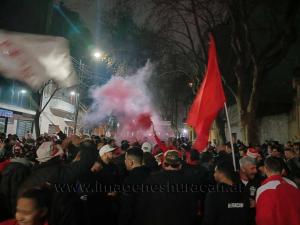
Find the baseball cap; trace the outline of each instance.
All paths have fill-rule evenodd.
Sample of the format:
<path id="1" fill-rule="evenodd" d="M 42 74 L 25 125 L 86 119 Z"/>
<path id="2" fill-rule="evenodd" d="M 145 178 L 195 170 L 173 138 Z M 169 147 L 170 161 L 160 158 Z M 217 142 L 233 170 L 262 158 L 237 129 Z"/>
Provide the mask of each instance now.
<path id="1" fill-rule="evenodd" d="M 150 143 L 149 142 L 145 142 L 142 144 L 142 148 L 143 152 L 151 152 L 152 147 Z"/>
<path id="2" fill-rule="evenodd" d="M 114 151 L 116 148 L 117 147 L 111 147 L 113 146 L 106 144 L 108 145 L 104 145 L 99 151 L 99 153 L 100 157 L 104 155 L 105 153 Z"/>

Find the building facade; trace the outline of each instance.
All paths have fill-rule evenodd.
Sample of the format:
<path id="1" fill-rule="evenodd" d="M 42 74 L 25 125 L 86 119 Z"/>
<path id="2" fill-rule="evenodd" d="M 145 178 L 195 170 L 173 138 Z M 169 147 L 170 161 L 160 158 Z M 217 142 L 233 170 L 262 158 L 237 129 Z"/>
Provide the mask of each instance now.
<path id="1" fill-rule="evenodd" d="M 13 134 L 17 134 L 20 138 L 24 137 L 26 133 L 32 133 L 35 137 L 34 118 L 37 109 L 39 107 L 37 102 L 32 98 L 33 94 L 31 90 L 18 82 L 1 78 L 0 87 L 0 133 Z M 71 134 L 74 133 L 76 113 L 79 113 L 77 125 L 79 132 L 82 112 L 79 108 L 77 111 L 77 103 L 79 96 L 73 89 L 59 89 L 52 98 L 51 96 L 54 86 L 50 83 L 45 87 L 41 103 L 42 107 L 46 106 L 40 117 L 40 128 L 41 134 L 47 133 L 51 134 L 55 133 L 55 125 L 58 125 L 63 132 L 67 134 Z"/>
<path id="2" fill-rule="evenodd" d="M 30 90 L 23 85 L 17 82 L 12 80 L 7 80 L 1 77 L 0 88 L 0 132 L 5 133 L 17 134 L 19 137 L 24 137 L 27 132 L 32 133 L 34 132 L 33 120 L 34 120 L 35 111 L 37 106 L 32 98 L 32 94 Z"/>

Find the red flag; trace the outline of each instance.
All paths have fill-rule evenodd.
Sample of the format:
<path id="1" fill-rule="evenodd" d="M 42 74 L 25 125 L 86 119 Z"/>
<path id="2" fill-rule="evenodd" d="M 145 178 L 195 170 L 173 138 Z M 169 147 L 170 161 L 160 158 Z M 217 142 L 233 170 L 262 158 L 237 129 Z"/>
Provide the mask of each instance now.
<path id="1" fill-rule="evenodd" d="M 187 123 L 195 129 L 197 136 L 196 142 L 193 147 L 200 151 L 204 150 L 208 143 L 209 133 L 210 128 L 219 111 L 224 107 L 225 99 L 220 73 L 217 60 L 216 50 L 214 38 L 211 34 L 210 37 L 209 56 L 207 70 L 203 81 L 194 101 L 192 105 L 187 119 Z"/>

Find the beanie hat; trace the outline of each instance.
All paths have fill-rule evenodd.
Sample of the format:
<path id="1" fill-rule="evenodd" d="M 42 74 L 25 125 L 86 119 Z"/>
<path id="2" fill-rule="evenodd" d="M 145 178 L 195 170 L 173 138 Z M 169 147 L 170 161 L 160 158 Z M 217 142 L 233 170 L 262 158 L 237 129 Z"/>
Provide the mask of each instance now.
<path id="1" fill-rule="evenodd" d="M 256 149 L 252 148 L 248 148 L 246 155 L 252 158 L 255 158 L 256 159 L 259 155 L 258 151 Z"/>

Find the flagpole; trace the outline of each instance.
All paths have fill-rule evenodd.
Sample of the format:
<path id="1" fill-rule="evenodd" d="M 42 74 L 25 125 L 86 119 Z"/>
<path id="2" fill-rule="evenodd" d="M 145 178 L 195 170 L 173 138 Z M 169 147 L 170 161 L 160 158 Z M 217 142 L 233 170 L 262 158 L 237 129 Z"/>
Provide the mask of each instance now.
<path id="1" fill-rule="evenodd" d="M 234 170 L 237 171 L 236 164 L 234 149 L 232 136 L 231 127 L 229 119 L 228 110 L 226 102 L 224 102 L 225 111 L 227 120 L 228 127 L 230 140 L 232 152 L 232 158 L 233 162 Z"/>

